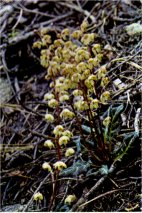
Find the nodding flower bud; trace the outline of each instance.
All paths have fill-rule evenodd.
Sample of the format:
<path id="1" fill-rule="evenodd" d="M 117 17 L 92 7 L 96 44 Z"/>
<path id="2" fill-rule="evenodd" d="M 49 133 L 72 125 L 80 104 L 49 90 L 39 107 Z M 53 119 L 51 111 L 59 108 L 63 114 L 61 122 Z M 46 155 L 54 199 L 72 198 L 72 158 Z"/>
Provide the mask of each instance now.
<path id="1" fill-rule="evenodd" d="M 51 108 L 56 108 L 58 105 L 58 101 L 56 99 L 52 99 L 48 101 L 48 106 Z"/>
<path id="2" fill-rule="evenodd" d="M 111 117 L 109 116 L 107 117 L 103 120 L 103 125 L 107 127 L 110 123 L 111 121 Z"/>
<path id="3" fill-rule="evenodd" d="M 52 42 L 51 37 L 50 35 L 44 35 L 42 39 L 42 42 L 43 46 L 47 46 L 46 45 L 51 43 Z"/>
<path id="4" fill-rule="evenodd" d="M 98 62 L 101 62 L 103 58 L 103 54 L 99 54 L 101 53 L 97 54 L 97 58 Z"/>
<path id="5" fill-rule="evenodd" d="M 38 192 L 34 194 L 33 199 L 33 200 L 38 201 L 44 200 L 43 199 L 43 195 L 39 192 Z"/>
<path id="6" fill-rule="evenodd" d="M 77 70 L 80 74 L 81 73 L 87 68 L 87 64 L 84 62 L 80 62 L 77 66 Z"/>
<path id="7" fill-rule="evenodd" d="M 60 171 L 64 169 L 65 168 L 67 168 L 67 166 L 64 162 L 60 161 L 57 161 L 57 162 L 53 164 L 54 168 Z"/>
<path id="8" fill-rule="evenodd" d="M 48 31 L 48 29 L 47 28 L 43 28 L 43 30 L 42 28 L 40 32 L 41 36 L 42 36 L 46 35 Z"/>
<path id="9" fill-rule="evenodd" d="M 59 144 L 62 145 L 60 146 L 65 145 L 69 142 L 70 138 L 67 136 L 61 136 L 59 139 Z"/>
<path id="10" fill-rule="evenodd" d="M 104 105 L 106 102 L 107 101 L 110 99 L 110 92 L 108 91 L 106 91 L 102 93 L 100 99 L 100 100 Z"/>
<path id="11" fill-rule="evenodd" d="M 56 136 L 61 135 L 61 134 L 64 130 L 63 126 L 59 125 L 58 125 L 54 128 L 53 132 Z"/>
<path id="12" fill-rule="evenodd" d="M 93 42 L 95 38 L 95 34 L 93 33 L 89 33 L 91 34 L 84 34 L 81 40 L 81 41 L 84 45 L 88 45 Z"/>
<path id="13" fill-rule="evenodd" d="M 82 96 L 83 95 L 83 91 L 78 89 L 74 90 L 72 94 L 75 96 Z"/>
<path id="14" fill-rule="evenodd" d="M 65 204 L 70 205 L 77 199 L 75 195 L 68 195 L 64 202 Z"/>
<path id="15" fill-rule="evenodd" d="M 50 93 L 46 93 L 44 96 L 44 100 L 46 101 L 49 100 L 54 99 L 54 94 Z"/>
<path id="16" fill-rule="evenodd" d="M 89 78 L 88 77 L 85 81 L 85 84 L 88 89 L 95 87 L 94 86 L 94 80 L 93 80 Z"/>
<path id="17" fill-rule="evenodd" d="M 64 40 L 68 40 L 67 39 L 69 36 L 70 32 L 68 28 L 65 28 L 63 31 L 62 29 L 61 36 Z"/>
<path id="18" fill-rule="evenodd" d="M 106 76 L 104 75 L 108 72 L 107 71 L 105 66 L 101 66 L 97 71 L 98 79 L 100 79 L 104 77 Z"/>
<path id="19" fill-rule="evenodd" d="M 52 114 L 45 114 L 45 120 L 51 123 L 54 122 L 54 118 Z"/>
<path id="20" fill-rule="evenodd" d="M 72 148 L 68 148 L 65 153 L 65 156 L 68 157 L 74 154 L 75 152 L 76 151 Z"/>
<path id="21" fill-rule="evenodd" d="M 54 45 L 56 48 L 64 44 L 63 40 L 62 39 L 58 39 L 54 41 Z"/>
<path id="22" fill-rule="evenodd" d="M 81 79 L 84 80 L 89 77 L 90 73 L 90 71 L 91 70 L 87 69 L 83 71 L 85 72 L 82 73 Z"/>
<path id="23" fill-rule="evenodd" d="M 67 130 L 66 129 L 63 133 L 62 131 L 62 136 L 66 136 L 70 138 L 74 135 L 73 134 L 71 131 Z"/>
<path id="24" fill-rule="evenodd" d="M 62 102 L 69 100 L 69 95 L 65 94 L 59 97 L 59 101 Z"/>
<path id="25" fill-rule="evenodd" d="M 85 32 L 87 30 L 88 26 L 88 22 L 84 20 L 81 25 L 80 27 L 82 32 Z"/>
<path id="26" fill-rule="evenodd" d="M 72 49 L 73 43 L 71 41 L 67 41 L 64 43 L 64 47 L 67 48 Z"/>
<path id="27" fill-rule="evenodd" d="M 92 70 L 94 67 L 98 65 L 98 61 L 97 58 L 90 58 L 88 61 L 87 67 Z"/>
<path id="28" fill-rule="evenodd" d="M 80 39 L 82 35 L 82 31 L 81 30 L 77 30 L 75 31 L 70 35 L 73 37 L 73 38 L 79 40 Z"/>
<path id="29" fill-rule="evenodd" d="M 43 44 L 39 41 L 36 41 L 35 43 L 34 41 L 33 48 L 36 48 L 41 49 L 42 45 Z"/>
<path id="30" fill-rule="evenodd" d="M 48 170 L 50 173 L 52 170 L 52 169 L 50 165 L 48 165 L 50 164 L 46 162 L 42 164 L 42 168 L 45 170 Z"/>
<path id="31" fill-rule="evenodd" d="M 101 45 L 99 44 L 94 44 L 92 48 L 92 51 L 94 54 L 95 55 L 101 52 Z"/>
<path id="32" fill-rule="evenodd" d="M 91 80 L 96 81 L 97 80 L 97 76 L 92 74 L 92 76 L 91 74 L 88 78 L 88 80 L 93 81 Z"/>
<path id="33" fill-rule="evenodd" d="M 101 86 L 104 87 L 109 83 L 109 78 L 107 77 L 103 77 L 101 81 Z"/>
<path id="34" fill-rule="evenodd" d="M 74 73 L 71 78 L 72 81 L 78 83 L 80 81 L 81 77 L 82 76 L 78 73 Z"/>
<path id="35" fill-rule="evenodd" d="M 46 147 L 50 149 L 54 148 L 55 147 L 53 142 L 50 140 L 46 140 L 44 143 L 44 147 Z"/>
<path id="36" fill-rule="evenodd" d="M 74 113 L 67 109 L 63 109 L 61 113 L 60 112 L 60 117 L 66 119 L 71 119 L 76 115 Z"/>
<path id="37" fill-rule="evenodd" d="M 83 111 L 89 109 L 88 103 L 87 102 L 82 100 L 79 100 L 74 103 L 74 107 L 79 111 Z"/>
<path id="38" fill-rule="evenodd" d="M 90 104 L 90 108 L 92 109 L 96 108 L 95 109 L 99 108 L 99 100 L 97 99 L 93 99 Z"/>

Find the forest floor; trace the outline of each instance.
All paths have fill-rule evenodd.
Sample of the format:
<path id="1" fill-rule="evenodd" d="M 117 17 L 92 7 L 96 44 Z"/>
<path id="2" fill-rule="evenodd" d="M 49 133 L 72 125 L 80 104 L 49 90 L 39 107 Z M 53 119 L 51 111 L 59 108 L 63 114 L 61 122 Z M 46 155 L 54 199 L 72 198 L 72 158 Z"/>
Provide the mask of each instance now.
<path id="1" fill-rule="evenodd" d="M 3 0 L 1 3 L 0 13 L 1 19 L 1 42 L 0 46 L 1 50 L 1 62 L 0 67 L 1 75 L 0 79 L 1 119 L 0 125 L 1 131 L 0 151 L 1 155 L 1 211 L 90 211 L 94 212 L 109 211 L 125 211 L 127 212 L 140 211 L 141 205 L 141 146 L 140 142 L 141 130 L 140 122 L 141 118 L 140 112 L 141 108 L 142 74 L 142 43 L 141 39 L 142 27 L 139 22 L 142 18 L 142 9 L 141 1 L 123 0 L 119 0 L 111 1 L 107 0 L 95 1 L 81 0 L 71 1 L 42 1 L 38 0 L 22 1 Z M 86 155 L 77 154 L 69 158 L 66 164 L 71 165 L 73 161 L 77 170 L 61 174 L 56 182 L 56 194 L 53 194 L 52 189 L 54 182 L 50 175 L 41 168 L 44 161 L 55 162 L 56 154 L 54 150 L 47 150 L 43 145 L 48 136 L 51 127 L 44 119 L 44 115 L 47 107 L 43 101 L 44 94 L 48 91 L 48 84 L 45 78 L 47 70 L 40 65 L 40 51 L 33 49 L 33 44 L 39 37 L 39 30 L 48 27 L 52 32 L 59 31 L 67 27 L 73 30 L 78 28 L 86 17 L 90 25 L 90 32 L 94 32 L 98 34 L 99 41 L 105 50 L 106 57 L 108 61 L 108 74 L 111 81 L 110 88 L 114 91 L 111 104 L 118 107 L 123 106 L 123 109 L 119 115 L 119 121 L 120 127 L 117 137 L 126 136 L 124 141 L 116 142 L 118 146 L 122 145 L 121 150 L 122 155 L 115 164 L 113 160 L 100 166 L 90 165 Z M 75 194 L 77 200 L 70 206 L 64 205 L 64 199 L 69 194 Z M 33 194 L 39 191 L 45 196 L 43 202 L 37 202 L 33 201 Z M 53 195 L 55 199 L 50 199 Z"/>

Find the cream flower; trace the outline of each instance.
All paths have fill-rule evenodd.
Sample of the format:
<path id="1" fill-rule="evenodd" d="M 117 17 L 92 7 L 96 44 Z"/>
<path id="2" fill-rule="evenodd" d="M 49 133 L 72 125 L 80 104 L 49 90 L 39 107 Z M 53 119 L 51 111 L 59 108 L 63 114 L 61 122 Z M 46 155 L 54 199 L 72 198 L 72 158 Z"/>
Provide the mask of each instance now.
<path id="1" fill-rule="evenodd" d="M 50 140 L 46 140 L 44 143 L 44 147 L 46 147 L 50 149 L 54 148 L 55 147 L 53 142 Z"/>
<path id="2" fill-rule="evenodd" d="M 93 109 L 95 108 L 96 110 L 99 106 L 99 100 L 97 99 L 93 99 L 92 101 L 91 99 L 90 108 Z"/>
<path id="3" fill-rule="evenodd" d="M 78 73 L 74 73 L 71 78 L 72 81 L 78 83 L 80 81 L 81 77 L 82 76 Z"/>
<path id="4" fill-rule="evenodd" d="M 44 96 L 44 100 L 46 101 L 49 100 L 54 99 L 54 94 L 50 93 L 46 93 Z"/>
<path id="5" fill-rule="evenodd" d="M 74 90 L 72 94 L 75 96 L 82 96 L 83 95 L 83 91 L 78 89 Z"/>
<path id="6" fill-rule="evenodd" d="M 67 157 L 73 155 L 75 152 L 76 151 L 72 148 L 68 148 L 65 153 L 66 158 Z"/>
<path id="7" fill-rule="evenodd" d="M 106 66 L 102 66 L 97 70 L 97 75 L 99 80 L 100 79 L 104 77 L 105 77 L 106 72 L 107 74 Z"/>
<path id="8" fill-rule="evenodd" d="M 71 203 L 72 203 L 77 199 L 75 195 L 68 195 L 64 202 L 65 202 L 65 204 L 71 205 Z"/>
<path id="9" fill-rule="evenodd" d="M 56 99 L 52 99 L 48 101 L 48 106 L 52 108 L 54 108 L 58 106 L 58 101 Z"/>
<path id="10" fill-rule="evenodd" d="M 83 80 L 87 79 L 90 75 L 90 71 L 91 70 L 87 69 L 83 71 L 85 72 L 82 73 L 81 79 Z"/>
<path id="11" fill-rule="evenodd" d="M 109 82 L 109 78 L 107 77 L 103 77 L 101 81 L 101 85 L 102 87 L 106 86 Z"/>
<path id="12" fill-rule="evenodd" d="M 65 168 L 67 168 L 67 166 L 64 162 L 60 161 L 57 161 L 57 162 L 53 164 L 54 168 L 60 171 L 64 169 Z"/>
<path id="13" fill-rule="evenodd" d="M 61 35 L 61 36 L 65 41 L 67 39 L 70 33 L 70 32 L 68 28 L 64 28 L 66 29 L 62 30 Z"/>
<path id="14" fill-rule="evenodd" d="M 51 43 L 52 42 L 51 37 L 50 35 L 44 35 L 43 39 L 42 37 L 42 42 L 45 47 L 46 45 Z"/>
<path id="15" fill-rule="evenodd" d="M 76 68 L 77 68 L 77 70 L 80 73 L 83 71 L 87 68 L 87 64 L 85 62 L 80 62 L 77 66 Z M 79 52 L 79 51 L 78 51 Z M 78 54 L 79 54 L 79 53 Z"/>
<path id="16" fill-rule="evenodd" d="M 63 40 L 62 39 L 58 39 L 54 41 L 54 45 L 56 48 L 64 44 Z"/>
<path id="17" fill-rule="evenodd" d="M 99 44 L 94 44 L 92 48 L 92 52 L 94 53 L 95 56 L 98 52 L 99 54 L 101 50 L 101 45 Z"/>
<path id="18" fill-rule="evenodd" d="M 61 145 L 65 145 L 69 142 L 70 138 L 67 136 L 61 136 L 59 139 L 59 144 Z"/>
<path id="19" fill-rule="evenodd" d="M 100 98 L 100 100 L 104 105 L 106 102 L 107 101 L 110 99 L 110 92 L 108 91 L 104 91 L 106 92 L 103 92 Z"/>
<path id="20" fill-rule="evenodd" d="M 95 34 L 93 33 L 89 33 L 91 34 L 84 34 L 82 38 L 81 37 L 81 41 L 84 45 L 88 45 L 93 42 L 95 38 Z"/>
<path id="21" fill-rule="evenodd" d="M 69 100 L 69 95 L 65 94 L 59 97 L 59 101 L 62 102 Z"/>
<path id="22" fill-rule="evenodd" d="M 85 81 L 85 84 L 88 89 L 90 89 L 94 87 L 94 80 L 93 80 L 89 78 L 88 77 Z"/>
<path id="23" fill-rule="evenodd" d="M 34 194 L 33 198 L 35 201 L 40 200 L 40 201 L 43 200 L 43 195 L 39 192 L 38 192 Z"/>
<path id="24" fill-rule="evenodd" d="M 80 27 L 82 32 L 86 31 L 86 30 L 88 27 L 88 22 L 87 21 L 83 21 Z"/>
<path id="25" fill-rule="evenodd" d="M 103 125 L 107 127 L 110 123 L 111 121 L 111 117 L 109 116 L 107 117 L 103 120 Z"/>
<path id="26" fill-rule="evenodd" d="M 88 103 L 85 101 L 79 100 L 74 103 L 74 107 L 79 111 L 83 111 L 89 109 Z"/>
<path id="27" fill-rule="evenodd" d="M 68 130 L 64 130 L 66 131 L 62 132 L 62 136 L 68 136 L 70 139 L 73 135 L 74 134 L 70 131 Z"/>
<path id="28" fill-rule="evenodd" d="M 63 126 L 59 125 L 58 125 L 54 128 L 53 132 L 56 136 L 58 135 L 62 135 L 61 134 L 64 130 Z"/>
<path id="29" fill-rule="evenodd" d="M 60 112 L 60 117 L 66 119 L 71 119 L 76 115 L 74 113 L 67 109 L 63 109 L 61 113 Z"/>
<path id="30" fill-rule="evenodd" d="M 45 114 L 45 120 L 52 123 L 53 121 L 54 123 L 54 118 L 52 114 Z"/>
<path id="31" fill-rule="evenodd" d="M 80 39 L 82 35 L 82 31 L 81 30 L 78 30 L 74 31 L 71 35 L 72 37 L 76 39 Z"/>
<path id="32" fill-rule="evenodd" d="M 34 41 L 33 48 L 36 48 L 41 49 L 42 45 L 43 44 L 39 41 L 36 41 L 35 43 Z"/>
<path id="33" fill-rule="evenodd" d="M 98 65 L 98 60 L 95 58 L 89 58 L 88 63 L 87 65 L 89 69 L 93 69 L 94 67 Z"/>
<path id="34" fill-rule="evenodd" d="M 45 170 L 48 170 L 50 173 L 52 170 L 52 169 L 50 165 L 48 165 L 50 164 L 46 162 L 42 164 L 42 168 Z"/>

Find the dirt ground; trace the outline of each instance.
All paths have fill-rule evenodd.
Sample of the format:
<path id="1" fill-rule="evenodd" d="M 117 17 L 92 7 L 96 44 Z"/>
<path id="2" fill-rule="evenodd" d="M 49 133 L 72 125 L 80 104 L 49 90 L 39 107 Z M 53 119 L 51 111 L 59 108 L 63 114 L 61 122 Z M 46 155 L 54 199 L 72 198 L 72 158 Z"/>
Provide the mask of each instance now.
<path id="1" fill-rule="evenodd" d="M 0 13 L 1 19 L 1 42 L 0 46 L 1 62 L 0 66 L 1 76 L 0 94 L 1 104 L 1 120 L 0 124 L 1 132 L 1 146 L 0 150 L 1 154 L 1 211 L 86 211 L 99 212 L 106 211 L 129 212 L 140 211 L 141 205 L 141 175 L 140 171 L 141 167 L 141 128 L 140 124 L 141 116 L 140 112 L 141 106 L 141 95 L 142 85 L 141 81 L 142 73 L 142 45 L 141 36 L 142 30 L 126 28 L 136 22 L 139 26 L 142 19 L 142 3 L 138 0 L 105 0 L 91 1 L 87 0 L 65 1 L 42 1 L 38 0 L 22 1 L 3 0 L 1 3 Z M 104 46 L 109 78 L 111 79 L 110 89 L 113 91 L 113 95 L 111 104 L 117 107 L 123 104 L 123 109 L 119 115 L 118 119 L 120 126 L 117 135 L 116 144 L 121 147 L 123 156 L 114 164 L 113 160 L 105 164 L 108 169 L 108 173 L 102 165 L 94 166 L 95 163 L 89 164 L 89 160 L 85 154 L 80 154 L 69 158 L 67 162 L 70 167 L 73 162 L 81 162 L 75 166 L 79 168 L 79 172 L 69 171 L 61 174 L 56 184 L 56 194 L 54 200 L 51 200 L 53 180 L 50 175 L 41 168 L 43 161 L 55 162 L 56 155 L 55 150 L 48 150 L 42 145 L 48 136 L 51 129 L 50 125 L 44 120 L 44 116 L 47 106 L 43 101 L 44 94 L 48 92 L 49 84 L 45 78 L 47 70 L 40 65 L 40 51 L 33 48 L 33 43 L 39 39 L 39 30 L 47 26 L 53 36 L 56 31 L 58 32 L 67 27 L 73 30 L 78 28 L 85 18 L 87 18 L 90 28 L 89 32 L 95 32 L 98 36 L 98 41 Z M 67 195 L 73 193 L 78 198 L 71 206 L 64 205 L 64 200 Z M 33 195 L 39 190 L 44 196 L 43 202 L 37 202 L 33 201 Z M 115 84 L 117 78 L 120 82 L 119 86 Z M 124 141 L 121 141 L 122 136 L 127 136 Z"/>

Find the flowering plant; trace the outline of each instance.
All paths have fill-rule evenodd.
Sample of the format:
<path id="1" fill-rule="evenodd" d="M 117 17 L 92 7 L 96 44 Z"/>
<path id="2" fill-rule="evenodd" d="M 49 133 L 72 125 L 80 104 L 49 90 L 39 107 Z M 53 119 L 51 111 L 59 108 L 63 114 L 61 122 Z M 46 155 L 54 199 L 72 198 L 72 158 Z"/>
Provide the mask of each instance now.
<path id="1" fill-rule="evenodd" d="M 103 49 L 101 45 L 96 42 L 97 35 L 94 33 L 87 33 L 88 24 L 85 20 L 81 25 L 79 30 L 71 31 L 67 28 L 63 29 L 61 33 L 56 35 L 57 38 L 53 40 L 49 33 L 48 35 L 46 30 L 41 30 L 41 41 L 34 42 L 34 47 L 42 48 L 40 60 L 41 60 L 41 65 L 47 69 L 47 74 L 45 78 L 50 81 L 49 90 L 44 96 L 44 100 L 47 101 L 47 104 L 51 112 L 45 114 L 45 120 L 53 125 L 53 134 L 55 138 L 55 147 L 57 151 L 58 160 L 62 160 L 62 147 L 69 146 L 71 139 L 76 133 L 73 129 L 76 120 L 78 131 L 81 137 L 81 142 L 88 151 L 89 155 L 97 162 L 105 161 L 109 160 L 108 146 L 104 138 L 103 129 L 104 126 L 109 126 L 112 118 L 101 120 L 100 117 L 101 108 L 110 100 L 110 93 L 106 86 L 109 84 L 109 79 L 107 75 L 107 70 L 106 65 L 103 65 Z M 90 127 L 90 134 L 89 136 L 85 134 L 82 126 Z M 48 141 L 47 146 L 54 148 L 54 144 Z M 89 147 L 88 140 L 93 141 L 93 147 Z M 65 124 L 69 122 L 73 123 L 69 126 Z M 64 134 L 68 131 L 71 134 Z M 67 151 L 65 156 L 69 155 Z M 54 116 L 52 113 L 54 108 Z"/>

